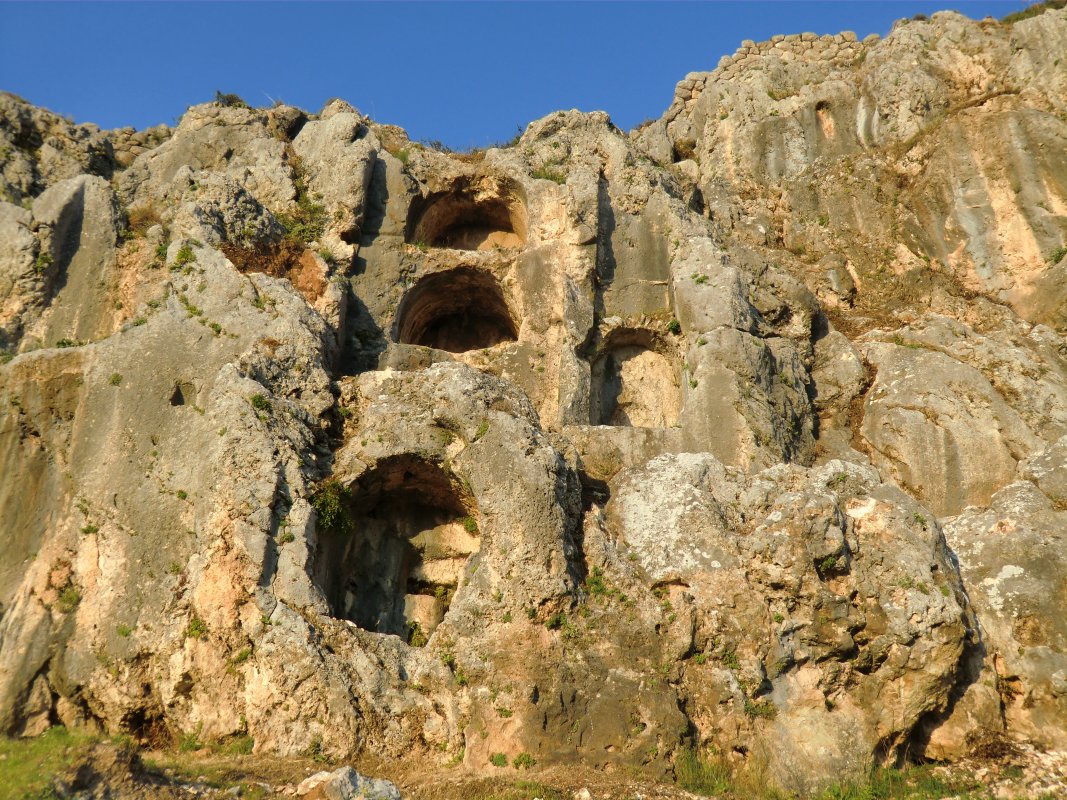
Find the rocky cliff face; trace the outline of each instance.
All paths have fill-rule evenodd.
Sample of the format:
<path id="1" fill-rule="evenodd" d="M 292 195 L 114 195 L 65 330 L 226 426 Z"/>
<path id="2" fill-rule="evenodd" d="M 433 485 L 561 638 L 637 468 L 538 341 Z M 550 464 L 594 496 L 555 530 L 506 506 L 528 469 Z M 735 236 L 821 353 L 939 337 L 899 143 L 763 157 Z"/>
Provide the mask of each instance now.
<path id="1" fill-rule="evenodd" d="M 434 151 L 334 100 L 315 116 L 286 106 L 256 111 L 231 98 L 189 109 L 175 129 L 99 132 L 0 94 L 0 347 L 0 525 L 7 554 L 0 568 L 0 728 L 30 735 L 57 721 L 144 736 L 195 731 L 202 739 L 252 735 L 257 749 L 487 764 L 491 753 L 667 774 L 683 746 L 710 749 L 782 786 L 802 789 L 904 757 L 958 758 L 992 736 L 1067 748 L 1067 569 L 1064 541 L 1067 477 L 1067 11 L 1053 10 L 1011 26 L 945 13 L 898 25 L 885 40 L 796 35 L 744 46 L 712 72 L 687 76 L 663 118 L 628 135 L 601 113 L 559 112 L 530 124 L 516 144 L 468 155 Z"/>

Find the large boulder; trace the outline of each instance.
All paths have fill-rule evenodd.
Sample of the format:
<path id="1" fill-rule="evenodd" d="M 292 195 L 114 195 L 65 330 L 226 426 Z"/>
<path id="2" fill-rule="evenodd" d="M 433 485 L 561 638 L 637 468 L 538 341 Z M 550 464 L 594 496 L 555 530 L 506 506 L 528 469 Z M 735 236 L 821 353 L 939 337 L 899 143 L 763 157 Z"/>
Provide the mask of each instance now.
<path id="1" fill-rule="evenodd" d="M 976 632 L 958 573 L 933 515 L 895 487 L 883 484 L 873 470 L 837 460 L 813 470 L 781 466 L 747 477 L 704 454 L 664 455 L 616 477 L 606 520 L 621 553 L 634 561 L 691 626 L 687 647 L 681 649 L 688 710 L 701 742 L 728 752 L 741 737 L 752 756 L 747 767 L 765 770 L 777 784 L 811 790 L 830 775 L 856 774 L 905 752 L 912 729 L 927 715 L 945 710 L 960 672 L 961 655 Z"/>
<path id="2" fill-rule="evenodd" d="M 1015 482 L 996 492 L 988 508 L 969 508 L 945 524 L 946 538 L 956 554 L 981 631 L 981 644 L 974 657 L 973 675 L 946 722 L 933 733 L 929 754 L 941 757 L 957 756 L 992 735 L 1006 733 L 1013 739 L 1056 751 L 1067 747 L 1067 629 L 1061 609 L 1067 594 L 1067 571 L 1065 537 L 1067 495 L 1053 486 L 1067 471 L 1067 440 L 1063 440 L 1026 464 L 1021 472 L 1031 479 Z"/>

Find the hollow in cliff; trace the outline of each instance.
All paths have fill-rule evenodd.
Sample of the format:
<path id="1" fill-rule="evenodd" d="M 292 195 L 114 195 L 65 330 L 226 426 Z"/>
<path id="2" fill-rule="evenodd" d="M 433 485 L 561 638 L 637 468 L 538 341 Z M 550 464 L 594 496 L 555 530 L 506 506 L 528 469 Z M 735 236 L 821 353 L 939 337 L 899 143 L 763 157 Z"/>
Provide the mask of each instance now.
<path id="1" fill-rule="evenodd" d="M 458 268 L 426 276 L 413 286 L 404 297 L 397 311 L 396 338 L 400 343 L 420 345 L 458 353 L 492 346 L 498 343 L 517 340 L 517 330 L 502 290 L 495 277 L 486 271 L 468 268 Z"/>
<path id="2" fill-rule="evenodd" d="M 338 507 L 328 525 L 320 524 L 315 563 L 315 579 L 335 617 L 346 619 L 369 631 L 400 635 L 413 644 L 422 645 L 445 616 L 468 559 L 479 550 L 480 543 L 475 504 L 458 483 L 435 464 L 413 455 L 387 458 L 345 491 L 333 486 Z"/>

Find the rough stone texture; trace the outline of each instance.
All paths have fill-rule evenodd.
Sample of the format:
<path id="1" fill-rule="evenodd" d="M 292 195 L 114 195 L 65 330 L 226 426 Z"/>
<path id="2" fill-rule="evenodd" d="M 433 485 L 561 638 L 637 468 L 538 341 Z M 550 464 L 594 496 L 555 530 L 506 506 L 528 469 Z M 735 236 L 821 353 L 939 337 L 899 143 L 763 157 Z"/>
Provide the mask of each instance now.
<path id="1" fill-rule="evenodd" d="M 714 71 L 688 74 L 663 118 L 626 135 L 603 112 L 560 111 L 531 123 L 513 146 L 457 155 L 425 147 L 336 100 L 314 115 L 287 106 L 253 110 L 227 98 L 190 108 L 174 130 L 96 132 L 5 95 L 0 98 L 4 201 L 0 209 L 0 568 L 0 730 L 32 736 L 54 720 L 143 737 L 194 732 L 210 740 L 249 735 L 260 752 L 396 759 L 486 769 L 491 753 L 666 778 L 684 746 L 728 754 L 737 768 L 799 791 L 907 757 L 962 758 L 990 734 L 1030 747 L 1065 748 L 1062 527 L 1067 499 L 1067 343 L 1062 300 L 1067 208 L 1064 150 L 1067 14 L 1061 9 L 1009 26 L 948 13 L 897 25 L 886 39 L 792 34 L 745 44 Z"/>
<path id="2" fill-rule="evenodd" d="M 758 219 L 768 242 L 778 241 L 801 256 L 798 270 L 834 251 L 846 253 L 870 300 L 861 306 L 885 313 L 885 296 L 902 305 L 901 286 L 886 285 L 887 275 L 913 271 L 943 283 L 947 277 L 1008 303 L 1027 319 L 1063 325 L 1062 282 L 1046 260 L 1066 239 L 1063 199 L 1067 178 L 1064 150 L 1067 67 L 1057 54 L 1067 45 L 1067 11 L 1054 9 L 1009 27 L 942 11 L 927 21 L 899 21 L 887 38 L 848 46 L 849 52 L 809 49 L 803 39 L 761 43 L 713 72 L 688 77 L 688 99 L 678 97 L 660 121 L 642 130 L 636 140 L 660 164 L 694 156 L 701 166 L 697 186 L 725 226 L 739 231 Z"/>
<path id="3" fill-rule="evenodd" d="M 862 352 L 877 374 L 866 397 L 860 434 L 870 449 L 873 463 L 893 475 L 898 485 L 914 493 L 940 515 L 958 513 L 964 506 L 988 504 L 993 493 L 1013 479 L 1017 464 L 1062 436 L 1067 422 L 1067 371 L 1060 337 L 1044 326 L 1031 326 L 1023 322 L 1006 323 L 982 334 L 962 323 L 943 317 L 926 317 L 890 336 L 873 332 L 863 337 Z"/>
<path id="4" fill-rule="evenodd" d="M 880 484 L 875 471 L 835 460 L 814 471 L 778 466 L 748 478 L 705 455 L 685 454 L 659 457 L 618 477 L 607 510 L 608 527 L 622 552 L 628 554 L 664 592 L 688 626 L 688 638 L 681 650 L 683 679 L 695 704 L 692 718 L 704 741 L 726 750 L 741 737 L 775 781 L 803 789 L 813 788 L 808 774 L 850 773 L 905 746 L 910 730 L 923 715 L 946 707 L 972 626 L 961 586 L 942 534 L 923 509 L 896 488 Z"/>
<path id="5" fill-rule="evenodd" d="M 350 767 L 343 767 L 333 772 L 320 772 L 304 780 L 296 789 L 296 795 L 307 800 L 400 800 L 401 796 L 396 786 L 388 781 L 364 777 Z"/>
<path id="6" fill-rule="evenodd" d="M 0 200 L 21 204 L 58 182 L 86 173 L 110 179 L 116 166 L 112 142 L 108 135 L 92 124 L 75 125 L 72 121 L 41 108 L 35 107 L 18 97 L 6 92 L 0 92 Z"/>
<path id="7" fill-rule="evenodd" d="M 210 103 L 189 108 L 171 137 L 160 145 L 140 155 L 120 176 L 120 185 L 128 203 L 133 206 L 136 202 L 170 204 L 189 191 L 196 192 L 196 174 L 200 171 L 217 172 L 233 178 L 269 207 L 282 208 L 296 197 L 296 193 L 285 154 L 285 143 L 273 135 L 267 127 L 267 115 L 251 109 Z"/>
<path id="8" fill-rule="evenodd" d="M 35 298 L 39 295 L 41 279 L 37 266 L 38 242 L 30 227 L 32 217 L 30 212 L 9 203 L 0 203 L 0 345 L 6 349 L 12 342 L 20 337 L 27 316 Z"/>
<path id="9" fill-rule="evenodd" d="M 357 241 L 363 219 L 361 213 L 366 207 L 366 197 L 380 145 L 373 133 L 369 133 L 364 119 L 355 111 L 339 111 L 321 120 L 309 122 L 303 126 L 293 142 L 293 151 L 309 168 L 308 190 L 319 196 L 336 224 L 336 236 L 347 242 Z"/>
<path id="10" fill-rule="evenodd" d="M 1031 481 L 1018 481 L 995 493 L 988 508 L 971 508 L 946 524 L 945 534 L 957 554 L 975 611 L 983 623 L 980 677 L 960 700 L 942 731 L 936 732 L 934 743 L 950 756 L 958 755 L 968 735 L 977 730 L 1010 731 L 1042 748 L 1063 750 L 1067 742 L 1061 722 L 1067 713 L 1067 628 L 1062 610 L 1067 591 L 1065 528 L 1067 513 L 1062 497 L 1049 496 Z M 1050 455 L 1048 451 L 1027 465 L 1025 472 L 1041 474 Z M 1061 441 L 1054 456 L 1063 471 L 1063 449 L 1067 442 Z"/>

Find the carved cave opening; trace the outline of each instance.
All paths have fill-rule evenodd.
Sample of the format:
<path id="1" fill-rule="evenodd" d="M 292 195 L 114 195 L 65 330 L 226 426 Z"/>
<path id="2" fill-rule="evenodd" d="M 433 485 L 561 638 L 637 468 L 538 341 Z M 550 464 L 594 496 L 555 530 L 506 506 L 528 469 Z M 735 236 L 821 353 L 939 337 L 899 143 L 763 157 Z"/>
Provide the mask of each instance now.
<path id="1" fill-rule="evenodd" d="M 451 191 L 432 195 L 423 202 L 413 204 L 408 229 L 408 241 L 436 247 L 466 250 L 520 249 L 525 244 L 528 224 L 526 207 L 518 188 L 507 182 L 484 185 L 475 188 L 465 181 Z"/>
<path id="2" fill-rule="evenodd" d="M 354 484 L 345 506 L 352 525 L 320 532 L 316 555 L 315 580 L 330 605 L 333 616 L 351 621 L 365 630 L 399 635 L 413 645 L 423 645 L 445 616 L 469 558 L 480 549 L 475 502 L 457 481 L 435 464 L 415 456 L 397 456 L 385 460 Z"/>
<path id="3" fill-rule="evenodd" d="M 425 276 L 406 293 L 397 311 L 396 338 L 400 343 L 421 345 L 456 353 L 479 349 L 517 339 L 517 330 L 500 285 L 491 273 L 471 268 L 457 268 Z"/>
<path id="4" fill-rule="evenodd" d="M 682 404 L 679 372 L 668 349 L 654 332 L 640 329 L 616 330 L 609 336 L 593 361 L 591 371 L 590 422 L 595 425 L 659 428 L 670 427 L 677 423 Z"/>

